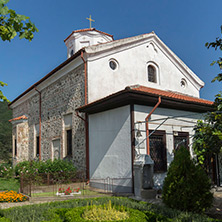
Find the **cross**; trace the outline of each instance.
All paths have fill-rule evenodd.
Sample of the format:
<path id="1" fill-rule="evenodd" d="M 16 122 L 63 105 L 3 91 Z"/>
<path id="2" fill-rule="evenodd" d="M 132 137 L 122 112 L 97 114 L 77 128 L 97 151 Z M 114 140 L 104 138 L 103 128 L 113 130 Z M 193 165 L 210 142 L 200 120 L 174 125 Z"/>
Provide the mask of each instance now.
<path id="1" fill-rule="evenodd" d="M 91 22 L 95 22 L 96 21 L 92 19 L 91 16 L 90 14 L 89 18 L 85 18 L 90 21 L 90 30 L 91 28 Z"/>

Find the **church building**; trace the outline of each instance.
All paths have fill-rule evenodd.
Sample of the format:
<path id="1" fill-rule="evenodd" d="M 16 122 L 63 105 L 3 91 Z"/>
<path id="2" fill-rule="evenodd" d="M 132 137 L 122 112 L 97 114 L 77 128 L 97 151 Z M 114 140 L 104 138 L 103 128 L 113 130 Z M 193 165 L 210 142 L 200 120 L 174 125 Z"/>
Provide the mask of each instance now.
<path id="1" fill-rule="evenodd" d="M 38 159 L 43 160 L 59 158 L 71 160 L 78 170 L 83 170 L 91 185 L 100 188 L 108 181 L 114 191 L 133 192 L 134 160 L 142 154 L 149 154 L 154 161 L 154 186 L 158 187 L 162 185 L 168 167 L 173 158 L 174 150 L 183 145 L 187 147 L 192 155 L 192 144 L 193 128 L 197 120 L 202 118 L 205 112 L 212 110 L 213 102 L 200 98 L 199 91 L 204 85 L 203 81 L 184 64 L 160 39 L 154 32 L 117 40 L 111 35 L 93 28 L 73 31 L 64 41 L 67 48 L 67 60 L 66 60 L 12 101 L 9 106 L 13 111 L 13 118 L 11 122 L 13 126 L 13 160 L 14 164 L 24 160 Z"/>

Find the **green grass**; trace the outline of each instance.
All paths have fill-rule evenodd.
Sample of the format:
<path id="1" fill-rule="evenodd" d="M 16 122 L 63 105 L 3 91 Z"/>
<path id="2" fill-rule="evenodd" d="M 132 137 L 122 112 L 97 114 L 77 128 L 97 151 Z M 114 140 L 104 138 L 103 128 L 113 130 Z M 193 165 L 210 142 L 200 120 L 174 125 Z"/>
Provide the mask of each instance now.
<path id="1" fill-rule="evenodd" d="M 81 192 L 80 196 L 78 193 L 78 195 L 74 195 L 74 197 L 83 196 L 99 195 L 103 196 L 105 195 L 98 192 L 87 189 L 83 190 L 80 190 Z M 40 193 L 32 193 L 32 197 L 51 197 L 56 196 L 56 192 L 44 192 Z"/>
<path id="2" fill-rule="evenodd" d="M 0 191 L 11 190 L 18 192 L 20 186 L 19 181 L 20 180 L 15 179 L 11 178 L 13 179 L 8 179 L 0 178 Z"/>

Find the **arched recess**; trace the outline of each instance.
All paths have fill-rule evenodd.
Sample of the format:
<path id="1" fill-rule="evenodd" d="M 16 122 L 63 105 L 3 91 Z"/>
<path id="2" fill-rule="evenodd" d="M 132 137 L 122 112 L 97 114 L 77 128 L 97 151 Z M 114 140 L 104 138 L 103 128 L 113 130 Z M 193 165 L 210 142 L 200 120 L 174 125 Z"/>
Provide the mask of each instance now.
<path id="1" fill-rule="evenodd" d="M 146 71 L 147 69 L 146 73 L 147 71 L 147 79 L 149 83 L 160 84 L 160 80 L 159 67 L 155 62 L 151 61 L 149 61 L 148 63 L 147 61 Z"/>

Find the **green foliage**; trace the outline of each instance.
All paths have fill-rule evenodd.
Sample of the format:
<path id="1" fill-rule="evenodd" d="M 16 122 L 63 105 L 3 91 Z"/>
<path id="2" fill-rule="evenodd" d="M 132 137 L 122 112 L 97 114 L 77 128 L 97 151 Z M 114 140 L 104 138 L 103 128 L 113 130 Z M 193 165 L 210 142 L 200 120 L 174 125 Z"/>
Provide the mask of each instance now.
<path id="1" fill-rule="evenodd" d="M 0 89 L 0 100 L 2 100 L 6 102 L 9 102 L 9 100 L 4 96 L 2 91 Z M 7 86 L 7 84 L 1 81 L 0 82 L 0 86 L 2 87 Z"/>
<path id="2" fill-rule="evenodd" d="M 100 206 L 93 205 L 85 207 L 84 213 L 79 215 L 83 218 L 82 219 L 87 220 L 100 221 L 98 220 L 107 221 L 113 221 L 126 220 L 128 219 L 130 215 L 128 211 L 123 206 L 119 206 L 113 205 L 112 206 L 111 199 L 107 204 Z M 73 221 L 72 217 L 75 216 L 76 213 L 75 212 L 69 213 L 70 218 L 69 221 Z"/>
<path id="3" fill-rule="evenodd" d="M 0 38 L 4 41 L 10 41 L 15 38 L 18 34 L 20 39 L 24 38 L 30 41 L 33 39 L 35 31 L 36 32 L 38 32 L 38 30 L 34 24 L 30 21 L 30 18 L 24 15 L 17 14 L 14 10 L 8 8 L 6 5 L 9 1 L 10 0 L 0 0 Z M 2 91 L 0 89 L 0 102 L 1 100 L 9 102 L 9 100 L 4 96 Z M 7 84 L 1 81 L 0 82 L 0 86 L 2 87 L 7 85 Z"/>
<path id="4" fill-rule="evenodd" d="M 208 49 L 212 47 L 212 49 L 213 47 L 216 51 L 217 49 L 222 50 L 222 38 L 217 37 L 215 41 L 216 42 L 212 42 L 208 43 L 208 41 L 205 45 Z M 216 64 L 218 65 L 220 70 L 222 70 L 222 59 L 220 56 L 219 59 L 216 61 L 214 61 L 210 64 L 212 65 Z M 220 82 L 221 80 L 222 82 L 222 73 L 219 73 L 212 81 L 212 82 L 216 81 L 216 80 Z M 221 27 L 221 34 L 222 32 L 222 25 Z"/>
<path id="5" fill-rule="evenodd" d="M 11 124 L 8 120 L 12 118 L 12 111 L 8 109 L 8 105 L 7 102 L 1 102 L 0 100 L 0 161 L 8 162 L 11 158 L 12 150 L 12 138 L 11 134 L 12 132 L 12 128 Z"/>
<path id="6" fill-rule="evenodd" d="M 199 166 L 194 164 L 190 157 L 189 151 L 185 147 L 181 147 L 178 151 L 176 151 L 174 159 L 171 164 L 167 173 L 167 176 L 164 181 L 163 188 L 163 200 L 166 205 L 172 208 L 184 211 L 197 212 L 203 212 L 207 209 L 212 205 L 213 196 L 210 191 L 211 185 L 209 179 L 202 168 Z"/>
<path id="7" fill-rule="evenodd" d="M 1 165 L 0 163 L 0 177 L 8 179 L 12 178 L 14 172 L 12 167 L 11 164 L 2 163 Z"/>
<path id="8" fill-rule="evenodd" d="M 198 124 L 194 127 L 195 133 L 193 139 L 193 147 L 194 151 L 197 156 L 197 158 L 198 162 L 202 165 L 207 157 L 212 155 L 219 154 L 222 149 L 222 98 L 221 94 L 217 94 L 215 100 L 215 111 L 208 113 L 205 117 L 204 121 L 200 120 L 196 123 Z"/>
<path id="9" fill-rule="evenodd" d="M 195 130 L 193 147 L 199 163 L 203 164 L 207 156 L 211 157 L 211 156 L 219 153 L 222 149 L 222 94 L 220 91 L 215 97 L 215 101 L 214 103 L 215 109 L 214 111 L 209 113 L 205 116 L 204 121 L 199 121 L 194 129 Z M 222 50 L 222 38 L 217 37 L 215 42 L 206 43 L 205 45 L 208 49 L 211 48 Z M 222 70 L 222 58 L 220 57 L 217 61 L 213 61 L 210 65 L 218 64 L 220 70 Z M 217 80 L 217 81 L 221 82 L 222 80 L 222 73 L 220 73 L 211 81 L 213 82 Z M 222 32 L 222 25 L 221 27 L 221 34 Z"/>
<path id="10" fill-rule="evenodd" d="M 12 190 L 18 192 L 20 185 L 19 180 L 17 179 L 12 178 L 10 179 L 0 178 L 0 191 Z"/>
<path id="11" fill-rule="evenodd" d="M 6 5 L 9 1 L 10 0 L 0 0 L 0 36 L 3 41 L 8 41 L 12 40 L 18 33 L 20 39 L 24 38 L 30 41 L 32 40 L 34 36 L 33 33 L 38 32 L 38 30 L 35 26 L 30 20 L 28 16 L 18 14 L 13 10 L 8 8 Z"/>
<path id="12" fill-rule="evenodd" d="M 10 222 L 10 220 L 4 217 L 1 217 L 0 220 L 0 222 Z"/>
<path id="13" fill-rule="evenodd" d="M 53 176 L 53 179 L 57 181 L 64 181 L 68 180 L 70 176 L 74 177 L 76 173 L 76 169 L 73 164 L 73 163 L 68 161 L 55 159 L 54 161 L 50 160 L 44 161 L 24 161 L 17 164 L 15 168 L 15 174 L 20 177 L 22 173 L 24 177 L 31 180 L 42 179 L 39 177 L 43 174 L 44 174 L 48 173 Z"/>
<path id="14" fill-rule="evenodd" d="M 139 202 L 128 198 L 116 197 L 102 197 L 104 198 L 80 199 L 76 199 L 65 201 L 61 201 L 48 203 L 31 205 L 27 206 L 20 207 L 16 207 L 8 209 L 0 210 L 0 216 L 7 218 L 14 222 L 15 220 L 16 222 L 33 221 L 37 222 L 44 221 L 63 221 L 65 213 L 69 210 L 74 208 L 86 206 L 92 201 L 94 205 L 101 205 L 106 204 L 110 199 L 114 205 L 123 205 L 124 207 L 131 208 L 144 212 L 147 216 L 151 218 L 152 213 L 159 216 L 157 221 L 164 221 L 187 222 L 202 222 L 217 221 L 206 217 L 207 216 L 192 213 L 184 212 L 166 207 L 164 206 L 154 205 L 144 202 Z M 51 220 L 56 210 L 61 211 L 65 211 L 62 213 L 58 213 L 61 219 L 57 218 L 59 220 Z M 167 218 L 171 218 L 165 220 L 160 217 Z M 155 221 L 149 220 L 153 222 Z M 60 216 L 63 215 L 63 217 Z"/>

